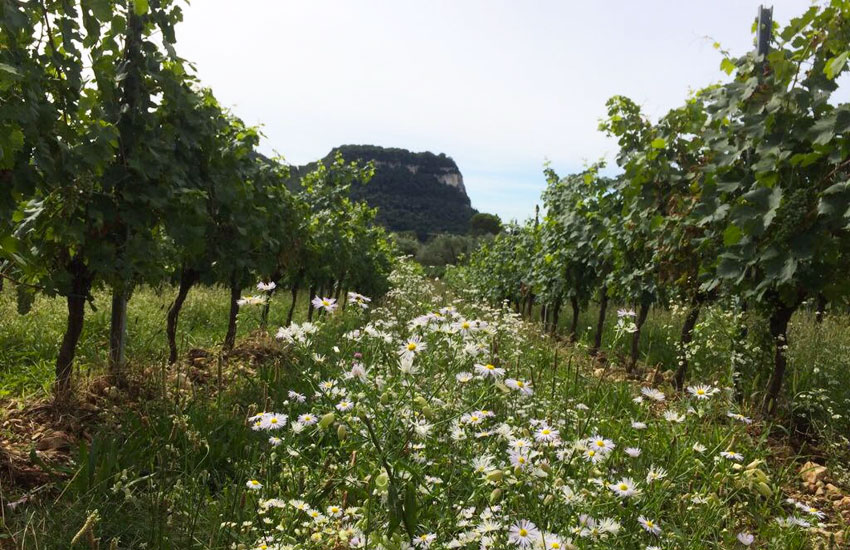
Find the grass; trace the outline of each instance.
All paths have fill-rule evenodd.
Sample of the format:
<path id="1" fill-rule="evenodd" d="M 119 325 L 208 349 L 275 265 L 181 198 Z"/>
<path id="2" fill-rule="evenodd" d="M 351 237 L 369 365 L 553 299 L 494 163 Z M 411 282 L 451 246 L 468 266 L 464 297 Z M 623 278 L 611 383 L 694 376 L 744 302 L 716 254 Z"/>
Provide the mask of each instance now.
<path id="1" fill-rule="evenodd" d="M 803 308 L 793 316 L 789 329 L 788 368 L 784 389 L 783 423 L 791 430 L 795 445 L 799 447 L 817 446 L 806 450 L 823 456 L 834 473 L 843 483 L 850 485 L 850 468 L 847 464 L 850 439 L 850 387 L 846 383 L 846 373 L 850 372 L 850 315 L 842 313 L 827 313 L 819 324 L 813 310 Z M 689 368 L 689 379 L 730 383 L 734 352 L 740 353 L 738 362 L 745 408 L 756 411 L 760 404 L 763 390 L 772 369 L 772 345 L 764 319 L 752 311 L 741 319 L 748 329 L 746 341 L 741 341 L 738 321 L 730 312 L 733 308 L 716 305 L 702 310 L 696 329 Z M 677 346 L 684 317 L 683 311 L 654 307 L 650 311 L 641 334 L 640 361 L 652 368 L 660 364 L 662 370 L 674 370 L 677 363 Z M 617 339 L 615 332 L 617 305 L 609 304 L 603 336 L 603 347 L 612 358 L 628 356 L 630 343 L 628 336 Z M 593 303 L 581 313 L 578 328 L 578 346 L 589 346 L 592 342 L 599 310 L 597 304 Z M 561 313 L 559 333 L 565 334 L 570 321 L 569 310 Z M 534 319 L 539 315 L 539 310 L 535 309 Z"/>
<path id="2" fill-rule="evenodd" d="M 746 413 L 726 389 L 708 400 L 668 395 L 665 403 L 636 402 L 639 386 L 616 375 L 599 377 L 581 347 L 564 347 L 511 317 L 480 304 L 457 301 L 446 287 L 429 284 L 408 268 L 383 306 L 367 313 L 349 307 L 344 313 L 320 318 L 316 334 L 281 345 L 259 330 L 259 310 L 246 310 L 240 319 L 239 351 L 224 365 L 221 384 L 216 381 L 214 360 L 167 369 L 164 381 L 152 376 L 135 393 L 109 395 L 100 400 L 101 418 L 73 448 L 70 461 L 45 464 L 53 477 L 22 504 L 4 510 L 0 547 L 35 549 L 112 547 L 158 549 L 349 548 L 354 535 L 368 547 L 401 550 L 403 540 L 434 533 L 434 550 L 469 532 L 468 547 L 478 548 L 489 522 L 498 523 L 492 548 L 516 548 L 507 541 L 507 528 L 524 518 L 581 549 L 605 547 L 624 550 L 656 544 L 666 549 L 737 548 L 736 534 L 747 530 L 757 537 L 753 548 L 810 549 L 830 541 L 798 526 L 782 526 L 774 520 L 794 516 L 836 535 L 848 528 L 826 504 L 796 490 L 800 456 L 774 457 L 777 427 L 758 422 L 749 425 L 726 416 L 729 408 Z M 9 292 L 2 294 L 2 388 L 17 399 L 38 397 L 50 388 L 51 360 L 63 327 L 63 303 L 39 298 L 30 314 L 18 318 Z M 805 314 L 795 318 L 790 354 L 793 367 L 787 390 L 801 404 L 803 393 L 824 388 L 805 417 L 822 419 L 821 403 L 841 403 L 840 368 L 846 365 L 846 320 L 834 316 L 817 326 Z M 128 356 L 135 372 L 159 372 L 165 356 L 164 316 L 173 291 L 143 288 L 131 300 Z M 222 289 L 194 289 L 187 302 L 180 330 L 181 350 L 216 347 L 224 335 L 228 294 Z M 711 311 L 699 327 L 692 380 L 728 387 L 725 360 L 733 344 L 720 343 L 730 324 L 722 311 Z M 104 367 L 108 313 L 108 297 L 99 294 L 78 355 L 83 372 L 95 377 Z M 462 318 L 488 320 L 490 330 L 466 335 L 410 329 L 410 320 L 454 301 Z M 660 309 L 651 314 L 644 333 L 647 364 L 669 364 L 680 318 Z M 276 411 L 293 419 L 309 411 L 326 425 L 252 432 L 245 419 L 262 411 Z M 484 380 L 457 382 L 456 375 L 486 361 L 502 366 L 507 376 L 533 385 L 533 396 Z M 400 372 L 397 349 L 418 332 L 427 346 L 412 362 L 418 373 Z M 510 467 L 512 437 L 532 441 L 532 468 Z M 597 464 L 584 457 L 588 438 L 598 434 L 617 445 Z M 620 498 L 599 483 L 633 478 L 641 497 Z M 829 514 L 822 522 L 784 502 L 785 497 L 803 498 Z M 594 534 L 580 514 L 616 521 L 619 532 Z M 542 421 L 560 432 L 561 447 L 534 441 Z M 289 304 L 285 297 L 275 297 L 269 327 L 280 325 Z M 326 518 L 318 522 L 286 503 L 299 499 Z M 639 515 L 655 520 L 663 530 L 656 537 L 639 525 Z M 463 417 L 481 408 L 496 415 L 476 425 Z M 4 502 L 24 496 L 23 488 L 4 486 Z M 208 375 L 188 384 L 180 378 L 193 367 Z M 367 368 L 363 379 L 345 375 L 357 361 Z M 815 428 L 831 434 L 839 423 L 817 420 Z M 664 468 L 667 476 L 650 484 L 647 473 Z M 720 456 L 727 449 L 744 455 L 740 463 Z M 474 461 L 486 456 L 493 460 L 477 473 Z M 358 405 L 344 412 L 334 406 L 347 399 Z M 268 498 L 280 498 L 284 507 L 260 505 Z M 245 487 L 252 478 L 262 482 L 259 492 Z M 632 459 L 623 450 L 639 446 L 641 455 Z M 586 312 L 580 326 L 591 326 L 594 312 Z M 338 518 L 328 509 L 334 505 L 348 510 Z M 305 296 L 297 309 L 300 322 L 306 313 Z M 681 422 L 664 419 L 665 410 L 681 417 Z M 300 405 L 289 391 L 308 396 Z M 643 431 L 631 425 L 637 419 L 648 424 Z M 269 445 L 271 435 L 281 438 L 280 446 Z M 89 518 L 90 532 L 79 534 Z"/>
<path id="3" fill-rule="evenodd" d="M 25 315 L 18 315 L 14 290 L 8 284 L 0 294 L 0 397 L 36 397 L 49 394 L 53 380 L 55 359 L 65 328 L 66 305 L 62 299 L 37 296 L 30 312 Z M 127 330 L 127 359 L 134 367 L 162 363 L 168 357 L 165 330 L 166 313 L 177 290 L 165 285 L 159 288 L 143 287 L 136 290 L 129 304 Z M 199 287 L 191 289 L 182 311 L 178 327 L 177 344 L 182 353 L 192 348 L 210 349 L 220 344 L 227 329 L 229 291 L 221 287 Z M 94 292 L 94 310 L 87 306 L 84 330 L 78 346 L 75 364 L 75 376 L 85 379 L 104 373 L 107 359 L 110 306 L 110 297 L 105 291 Z M 291 300 L 288 292 L 273 295 L 268 325 L 277 326 L 284 323 Z M 258 309 L 239 317 L 239 330 L 242 335 L 259 329 L 260 315 Z M 301 292 L 296 309 L 295 321 L 305 318 L 308 300 L 305 292 Z"/>

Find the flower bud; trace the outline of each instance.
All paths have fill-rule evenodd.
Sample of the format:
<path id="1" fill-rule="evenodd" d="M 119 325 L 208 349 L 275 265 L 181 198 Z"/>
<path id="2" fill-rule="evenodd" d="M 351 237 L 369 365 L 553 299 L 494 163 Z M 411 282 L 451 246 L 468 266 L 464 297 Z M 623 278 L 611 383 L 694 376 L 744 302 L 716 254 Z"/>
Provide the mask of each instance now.
<path id="1" fill-rule="evenodd" d="M 497 483 L 503 480 L 503 474 L 502 470 L 493 470 L 486 475 L 486 479 L 491 482 Z"/>
<path id="2" fill-rule="evenodd" d="M 326 429 L 334 423 L 335 419 L 335 413 L 331 412 L 324 415 L 320 420 L 318 424 L 321 429 Z"/>

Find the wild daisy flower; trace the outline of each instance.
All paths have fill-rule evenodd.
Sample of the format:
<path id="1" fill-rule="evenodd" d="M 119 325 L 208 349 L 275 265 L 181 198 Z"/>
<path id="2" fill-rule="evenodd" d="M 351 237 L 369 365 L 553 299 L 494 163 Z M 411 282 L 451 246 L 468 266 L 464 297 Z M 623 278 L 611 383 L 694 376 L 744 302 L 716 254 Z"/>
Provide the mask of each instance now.
<path id="1" fill-rule="evenodd" d="M 290 390 L 288 393 L 288 397 L 293 400 L 299 403 L 302 403 L 306 401 L 306 396 L 297 392 Z"/>
<path id="2" fill-rule="evenodd" d="M 473 379 L 473 375 L 471 373 L 467 372 L 463 372 L 457 373 L 455 377 L 458 383 L 465 383 L 470 381 Z"/>
<path id="3" fill-rule="evenodd" d="M 535 440 L 542 442 L 550 442 L 558 440 L 559 436 L 559 431 L 546 425 L 542 425 L 535 433 Z"/>
<path id="4" fill-rule="evenodd" d="M 738 420 L 748 425 L 752 423 L 752 419 L 749 418 L 741 414 L 732 412 L 733 411 L 729 411 L 728 413 L 727 411 L 727 416 L 736 420 Z"/>
<path id="5" fill-rule="evenodd" d="M 471 333 L 472 331 L 476 330 L 472 322 L 465 319 L 463 319 L 452 324 L 452 329 L 456 332 L 462 335 L 466 335 Z"/>
<path id="6" fill-rule="evenodd" d="M 593 436 L 587 440 L 587 446 L 599 452 L 603 453 L 607 453 L 613 450 L 616 446 L 612 440 L 603 437 L 597 434 Z"/>
<path id="7" fill-rule="evenodd" d="M 574 547 L 569 539 L 564 540 L 557 535 L 550 533 L 546 533 L 542 538 L 543 547 L 547 550 L 566 550 Z"/>
<path id="8" fill-rule="evenodd" d="M 526 450 L 512 450 L 509 454 L 509 459 L 512 466 L 516 468 L 523 469 L 527 467 L 531 462 L 531 457 L 530 453 Z"/>
<path id="9" fill-rule="evenodd" d="M 421 341 L 421 337 L 414 336 L 399 348 L 398 355 L 404 358 L 413 358 L 417 354 L 423 352 L 427 348 L 427 344 Z"/>
<path id="10" fill-rule="evenodd" d="M 644 430 L 648 427 L 646 423 L 638 421 L 635 421 L 631 423 L 631 427 L 634 429 L 639 430 Z"/>
<path id="11" fill-rule="evenodd" d="M 310 509 L 309 505 L 305 502 L 301 500 L 294 499 L 289 501 L 290 505 L 297 510 L 306 512 Z"/>
<path id="12" fill-rule="evenodd" d="M 508 539 L 510 543 L 520 547 L 521 548 L 526 548 L 532 546 L 539 539 L 540 533 L 535 524 L 527 520 L 523 519 L 511 526 L 509 530 L 509 535 Z"/>
<path id="13" fill-rule="evenodd" d="M 475 364 L 474 369 L 476 373 L 484 377 L 500 378 L 504 375 L 505 371 L 503 368 L 497 367 L 492 364 L 488 363 L 489 364 Z"/>
<path id="14" fill-rule="evenodd" d="M 257 295 L 259 296 L 249 296 L 243 297 L 237 300 L 237 305 L 241 307 L 245 305 L 261 305 L 265 304 L 267 300 L 267 296 Z"/>
<path id="15" fill-rule="evenodd" d="M 298 423 L 305 425 L 311 425 L 315 424 L 318 420 L 317 416 L 310 413 L 306 413 L 298 416 Z"/>
<path id="16" fill-rule="evenodd" d="M 607 453 L 598 450 L 590 447 L 583 450 L 582 455 L 585 459 L 587 461 L 595 464 L 603 460 L 607 457 Z"/>
<path id="17" fill-rule="evenodd" d="M 272 413 L 267 415 L 262 419 L 261 423 L 262 428 L 268 430 L 275 430 L 280 429 L 286 426 L 287 420 L 287 416 L 282 414 L 276 413 Z"/>
<path id="18" fill-rule="evenodd" d="M 609 489 L 621 498 L 627 498 L 636 495 L 638 492 L 635 482 L 630 478 L 624 477 L 616 482 L 609 484 Z"/>
<path id="19" fill-rule="evenodd" d="M 467 424 L 475 425 L 480 423 L 483 421 L 483 417 L 475 412 L 465 414 L 461 416 L 461 422 Z"/>
<path id="20" fill-rule="evenodd" d="M 361 294 L 354 292 L 348 292 L 348 301 L 355 303 L 357 305 L 363 309 L 368 309 L 371 299 Z"/>
<path id="21" fill-rule="evenodd" d="M 472 463 L 472 467 L 476 474 L 485 474 L 495 469 L 493 465 L 494 457 L 487 455 L 482 455 L 477 457 L 473 458 Z"/>
<path id="22" fill-rule="evenodd" d="M 795 507 L 810 514 L 815 516 L 819 519 L 825 518 L 826 514 L 816 508 L 801 502 L 794 501 Z"/>
<path id="23" fill-rule="evenodd" d="M 675 411 L 671 410 L 666 410 L 663 414 L 664 419 L 669 422 L 674 423 L 680 423 L 684 422 L 685 416 L 680 414 Z"/>
<path id="24" fill-rule="evenodd" d="M 639 524 L 648 532 L 654 535 L 660 535 L 661 531 L 656 522 L 647 518 L 642 515 L 641 514 L 638 518 Z"/>
<path id="25" fill-rule="evenodd" d="M 263 488 L 263 486 L 258 480 L 254 479 L 247 481 L 246 485 L 248 489 L 255 490 L 259 490 Z"/>
<path id="26" fill-rule="evenodd" d="M 663 479 L 667 476 L 666 470 L 662 468 L 657 468 L 652 466 L 646 476 L 646 483 L 649 484 L 655 481 Z"/>
<path id="27" fill-rule="evenodd" d="M 348 411 L 352 409 L 354 405 L 351 401 L 343 400 L 338 403 L 335 407 L 338 411 L 344 412 Z"/>
<path id="28" fill-rule="evenodd" d="M 659 390 L 655 388 L 647 387 L 642 387 L 641 392 L 644 396 L 654 401 L 659 402 L 663 402 L 666 398 L 664 393 Z"/>
<path id="29" fill-rule="evenodd" d="M 275 289 L 276 287 L 276 283 L 272 281 L 271 281 L 267 283 L 262 281 L 260 281 L 257 285 L 257 290 L 262 291 L 271 291 Z"/>
<path id="30" fill-rule="evenodd" d="M 639 457 L 641 453 L 641 449 L 639 448 L 633 447 L 629 447 L 624 450 L 624 451 L 627 455 L 633 458 Z"/>
<path id="31" fill-rule="evenodd" d="M 322 297 L 317 296 L 312 299 L 311 303 L 315 309 L 319 310 L 323 309 L 329 313 L 333 313 L 337 307 L 336 298 Z"/>
<path id="32" fill-rule="evenodd" d="M 505 380 L 505 385 L 510 388 L 519 391 L 524 395 L 532 395 L 533 391 L 529 384 L 520 380 L 510 378 Z"/>
<path id="33" fill-rule="evenodd" d="M 421 548 L 428 548 L 433 542 L 436 538 L 436 534 L 431 533 L 427 533 L 418 536 L 413 539 L 414 546 Z"/>
<path id="34" fill-rule="evenodd" d="M 707 385 L 697 385 L 695 386 L 690 386 L 686 389 L 689 393 L 698 399 L 704 400 L 709 398 L 713 395 L 719 390 L 711 386 Z"/>
<path id="35" fill-rule="evenodd" d="M 740 454 L 732 451 L 721 451 L 719 455 L 728 460 L 730 460 L 738 462 L 742 461 L 744 457 Z"/>
<path id="36" fill-rule="evenodd" d="M 736 537 L 739 542 L 744 546 L 748 546 L 752 545 L 755 539 L 754 535 L 747 532 L 739 532 Z"/>

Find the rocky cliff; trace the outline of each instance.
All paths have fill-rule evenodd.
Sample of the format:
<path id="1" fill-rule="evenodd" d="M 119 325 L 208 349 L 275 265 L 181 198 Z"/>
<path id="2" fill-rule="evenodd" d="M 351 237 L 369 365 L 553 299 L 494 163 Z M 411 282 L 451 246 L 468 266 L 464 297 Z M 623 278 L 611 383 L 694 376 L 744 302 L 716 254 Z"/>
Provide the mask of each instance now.
<path id="1" fill-rule="evenodd" d="M 469 219 L 477 212 L 471 206 L 464 184 L 462 175 L 454 161 L 444 154 L 435 154 L 428 152 L 415 153 L 402 149 L 363 145 L 345 145 L 333 149 L 321 162 L 328 162 L 339 151 L 346 161 L 359 160 L 365 162 L 372 161 L 375 166 L 375 176 L 366 186 L 356 185 L 352 190 L 352 198 L 364 200 L 371 206 L 378 208 L 377 221 L 392 231 L 413 231 L 422 240 L 435 233 L 467 233 Z M 296 168 L 295 173 L 301 175 L 310 170 L 312 165 Z"/>

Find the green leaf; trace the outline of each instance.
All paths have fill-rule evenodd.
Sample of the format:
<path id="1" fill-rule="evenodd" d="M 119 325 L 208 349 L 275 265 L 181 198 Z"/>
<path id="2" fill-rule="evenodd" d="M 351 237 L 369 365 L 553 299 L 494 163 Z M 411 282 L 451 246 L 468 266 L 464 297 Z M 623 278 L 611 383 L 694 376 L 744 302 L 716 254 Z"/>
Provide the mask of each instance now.
<path id="1" fill-rule="evenodd" d="M 89 0 L 83 3 L 84 8 L 89 8 L 96 19 L 102 23 L 110 22 L 113 14 L 113 9 L 109 0 Z"/>
<path id="2" fill-rule="evenodd" d="M 0 63 L 0 71 L 8 74 L 16 78 L 21 76 L 19 71 L 14 66 L 4 63 Z"/>
<path id="3" fill-rule="evenodd" d="M 823 71 L 830 80 L 834 79 L 843 69 L 848 59 L 848 55 L 850 55 L 850 49 L 828 60 Z"/>
<path id="4" fill-rule="evenodd" d="M 663 138 L 659 137 L 659 138 L 654 139 L 651 143 L 652 148 L 656 149 L 660 149 L 664 148 L 667 144 L 666 140 Z"/>
<path id="5" fill-rule="evenodd" d="M 743 237 L 744 233 L 739 227 L 734 224 L 730 224 L 724 231 L 723 236 L 723 242 L 725 246 L 731 246 L 735 245 L 739 243 Z"/>
<path id="6" fill-rule="evenodd" d="M 664 217 L 659 214 L 658 214 L 654 216 L 653 217 L 650 222 L 650 227 L 653 231 L 657 229 L 662 225 L 664 221 Z"/>
<path id="7" fill-rule="evenodd" d="M 720 278 L 729 279 L 738 277 L 742 273 L 743 267 L 739 260 L 729 257 L 722 257 L 717 268 L 717 274 Z"/>
<path id="8" fill-rule="evenodd" d="M 721 62 L 720 68 L 728 75 L 730 75 L 735 71 L 736 67 L 733 61 L 728 58 L 724 58 Z"/>
<path id="9" fill-rule="evenodd" d="M 134 5 L 134 13 L 139 16 L 146 14 L 149 10 L 149 5 L 148 0 L 134 0 L 133 7 Z"/>

